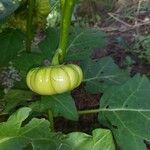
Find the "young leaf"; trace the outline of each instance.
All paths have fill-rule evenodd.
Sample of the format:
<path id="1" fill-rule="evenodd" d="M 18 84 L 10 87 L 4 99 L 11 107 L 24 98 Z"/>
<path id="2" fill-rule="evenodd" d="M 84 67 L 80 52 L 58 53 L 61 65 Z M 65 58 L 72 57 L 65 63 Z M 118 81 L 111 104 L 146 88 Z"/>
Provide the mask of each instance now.
<path id="1" fill-rule="evenodd" d="M 78 132 L 74 132 L 67 135 L 68 136 L 66 140 L 64 140 L 62 146 L 61 145 L 60 150 L 71 150 L 69 149 L 76 150 L 115 150 L 115 148 L 111 132 L 109 130 L 103 129 L 96 129 L 92 132 L 92 136 L 84 133 Z"/>
<path id="2" fill-rule="evenodd" d="M 88 63 L 86 62 L 83 68 L 84 76 L 84 82 L 86 82 L 86 87 L 87 91 L 91 92 L 92 93 L 104 92 L 104 90 L 113 85 L 118 85 L 122 84 L 128 80 L 129 79 L 129 75 L 126 71 L 119 69 L 119 68 L 113 61 L 111 57 L 106 57 L 96 60 L 89 60 Z"/>
<path id="3" fill-rule="evenodd" d="M 146 145 L 144 144 L 144 140 L 150 141 L 150 99 L 149 101 L 150 93 L 150 83 L 146 76 L 139 77 L 141 76 L 137 75 L 124 84 L 120 86 L 114 86 L 106 91 L 101 99 L 101 111 L 99 114 L 99 121 L 104 124 L 102 125 L 109 126 L 109 128 L 111 128 L 115 137 L 117 142 L 121 149 L 125 150 L 127 149 L 146 150 Z"/>
<path id="4" fill-rule="evenodd" d="M 83 60 L 88 59 L 91 54 L 91 51 L 95 48 L 103 48 L 106 44 L 106 38 L 104 33 L 97 29 L 87 29 L 77 28 L 73 28 L 71 32 L 70 31 L 69 40 L 69 44 L 68 44 L 66 60 Z"/>
<path id="5" fill-rule="evenodd" d="M 37 112 L 41 112 L 45 111 L 49 109 L 54 113 L 52 114 L 56 117 L 58 116 L 62 116 L 68 119 L 73 120 L 78 120 L 78 115 L 75 104 L 73 100 L 73 99 L 69 93 L 62 93 L 64 94 L 49 96 L 42 96 L 42 99 L 39 101 L 35 102 L 28 107 L 32 108 L 32 110 Z"/>
<path id="6" fill-rule="evenodd" d="M 23 34 L 16 30 L 12 29 L 8 29 L 8 30 L 0 34 L 0 52 L 1 56 L 0 63 L 0 67 L 6 66 L 8 63 L 10 61 L 17 55 L 18 51 L 22 49 L 23 47 L 23 41 L 24 37 Z"/>

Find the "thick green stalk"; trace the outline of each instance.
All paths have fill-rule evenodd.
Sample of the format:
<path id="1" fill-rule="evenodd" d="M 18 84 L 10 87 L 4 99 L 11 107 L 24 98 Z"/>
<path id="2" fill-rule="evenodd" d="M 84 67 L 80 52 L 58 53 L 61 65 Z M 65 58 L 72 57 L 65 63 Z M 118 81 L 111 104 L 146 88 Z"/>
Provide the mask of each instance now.
<path id="1" fill-rule="evenodd" d="M 32 30 L 33 32 L 32 25 L 33 15 L 35 3 L 35 0 L 28 0 L 28 12 L 27 21 L 26 28 L 27 30 L 26 35 L 27 33 L 26 38 L 26 50 L 27 52 L 31 52 L 31 47 L 33 34 Z"/>
<path id="2" fill-rule="evenodd" d="M 66 54 L 66 51 L 68 42 L 69 28 L 70 30 L 71 19 L 74 6 L 76 0 L 61 0 L 61 5 L 62 3 L 61 8 L 62 10 L 61 11 L 62 15 L 61 13 L 61 18 L 60 33 L 60 37 L 59 46 L 52 60 L 52 64 L 54 65 L 61 64 L 63 61 Z"/>

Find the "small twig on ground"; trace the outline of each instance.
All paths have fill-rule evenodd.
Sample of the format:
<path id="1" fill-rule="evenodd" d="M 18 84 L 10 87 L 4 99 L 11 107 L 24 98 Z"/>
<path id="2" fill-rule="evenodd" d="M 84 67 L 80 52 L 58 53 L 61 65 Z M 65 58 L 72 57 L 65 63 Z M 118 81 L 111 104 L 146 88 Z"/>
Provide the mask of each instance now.
<path id="1" fill-rule="evenodd" d="M 125 22 L 117 17 L 112 13 L 108 13 L 109 17 L 110 16 L 119 22 L 123 24 L 128 27 L 129 27 L 133 26 Z"/>

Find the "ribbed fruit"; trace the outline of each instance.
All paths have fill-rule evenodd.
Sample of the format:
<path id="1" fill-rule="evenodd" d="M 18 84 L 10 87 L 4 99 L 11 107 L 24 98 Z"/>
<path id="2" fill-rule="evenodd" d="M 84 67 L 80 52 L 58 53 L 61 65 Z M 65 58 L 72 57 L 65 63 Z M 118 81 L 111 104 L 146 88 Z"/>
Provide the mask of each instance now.
<path id="1" fill-rule="evenodd" d="M 50 95 L 62 93 L 73 90 L 75 88 L 79 86 L 83 79 L 83 74 L 82 70 L 78 65 L 72 64 L 68 64 L 66 65 L 61 65 L 35 68 L 29 71 L 26 78 L 27 84 L 30 89 L 35 92 L 41 95 Z"/>

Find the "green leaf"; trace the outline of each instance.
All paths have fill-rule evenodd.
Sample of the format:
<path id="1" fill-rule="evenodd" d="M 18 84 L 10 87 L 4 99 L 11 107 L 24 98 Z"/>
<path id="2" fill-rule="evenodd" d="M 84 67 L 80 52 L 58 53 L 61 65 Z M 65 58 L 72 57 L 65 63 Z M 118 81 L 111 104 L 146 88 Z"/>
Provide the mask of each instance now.
<path id="1" fill-rule="evenodd" d="M 56 48 L 57 50 L 59 40 L 58 33 L 58 31 L 56 29 L 52 28 L 48 28 L 46 31 L 46 37 L 43 41 L 39 43 L 39 47 L 41 50 L 43 55 L 50 60 L 51 60 L 53 55 L 54 55 Z"/>
<path id="2" fill-rule="evenodd" d="M 27 107 L 23 108 L 19 110 L 11 116 L 9 118 L 7 122 L 4 122 L 0 123 L 0 149 L 7 150 L 6 146 L 10 146 L 9 149 L 12 145 L 16 145 L 17 143 L 16 144 L 12 142 L 14 138 L 14 140 L 16 140 L 15 138 L 19 137 L 18 132 L 18 131 L 20 128 L 23 121 L 28 117 L 31 110 L 30 108 L 25 108 Z"/>
<path id="3" fill-rule="evenodd" d="M 73 99 L 69 93 L 62 93 L 64 94 L 49 96 L 42 96 L 42 99 L 39 101 L 35 102 L 29 106 L 34 111 L 39 112 L 43 112 L 48 110 L 49 109 L 50 109 L 55 117 L 60 116 L 62 116 L 68 119 L 73 120 L 78 120 L 78 115 L 75 104 Z"/>
<path id="4" fill-rule="evenodd" d="M 67 135 L 68 136 L 66 140 L 63 141 L 62 147 L 60 147 L 60 150 L 71 150 L 69 149 L 76 150 L 115 150 L 115 148 L 112 135 L 110 131 L 105 129 L 96 129 L 92 132 L 92 136 L 84 133 L 78 132 L 74 132 Z"/>
<path id="5" fill-rule="evenodd" d="M 28 117 L 30 112 L 31 112 L 31 109 L 26 107 L 23 108 L 18 110 L 17 113 L 12 114 L 8 119 L 7 123 L 5 124 L 9 124 L 14 125 L 15 124 L 17 129 L 21 127 L 22 122 Z"/>
<path id="6" fill-rule="evenodd" d="M 92 50 L 95 48 L 101 48 L 105 47 L 106 43 L 106 38 L 104 33 L 97 29 L 88 29 L 76 28 L 72 28 L 72 31 L 70 32 L 69 39 L 69 44 L 67 50 L 68 51 L 67 53 L 66 60 L 83 60 L 88 59 L 91 54 Z"/>
<path id="7" fill-rule="evenodd" d="M 31 109 L 26 107 L 21 109 L 20 109 L 9 118 L 7 122 L 0 123 L 0 149 L 3 150 L 12 150 L 21 150 L 31 143 L 33 150 L 40 150 L 45 149 L 43 150 L 54 149 L 54 150 L 59 148 L 58 147 L 61 145 L 61 140 L 59 136 L 54 134 L 55 133 L 51 133 L 49 129 L 49 122 L 44 119 L 39 119 L 33 118 L 29 123 L 24 126 L 22 126 L 22 122 L 28 117 L 31 110 Z"/>
<path id="8" fill-rule="evenodd" d="M 18 105 L 20 105 L 27 102 L 28 99 L 29 101 L 32 97 L 33 93 L 29 91 L 20 90 L 18 89 L 11 89 L 5 96 L 4 94 L 4 98 L 3 98 L 6 104 L 5 103 L 5 107 L 4 112 L 9 112 L 13 110 Z"/>
<path id="9" fill-rule="evenodd" d="M 22 33 L 21 33 L 17 30 L 12 29 L 8 29 L 8 30 L 0 34 L 0 52 L 1 56 L 0 63 L 0 67 L 6 66 L 10 60 L 11 61 L 17 54 L 19 50 L 23 49 L 23 41 L 24 37 Z"/>
<path id="10" fill-rule="evenodd" d="M 27 118 L 31 112 L 31 108 L 25 107 L 20 109 L 12 115 L 11 115 L 7 121 L 8 122 L 4 122 L 0 123 L 0 149 L 5 150 L 16 150 L 21 150 L 25 148 L 28 148 L 29 144 L 31 145 L 33 150 L 43 150 L 41 149 L 47 150 L 51 149 L 54 150 L 58 149 L 63 150 L 71 150 L 69 149 L 75 150 L 79 149 L 86 150 L 99 150 L 100 147 L 101 149 L 102 150 L 115 150 L 115 148 L 112 135 L 110 131 L 111 130 L 101 129 L 97 129 L 92 132 L 92 136 L 84 133 L 78 132 L 74 132 L 67 135 L 66 135 L 59 133 L 54 133 L 50 132 L 49 126 L 50 126 L 49 122 L 44 119 L 40 119 L 34 118 L 28 123 L 23 125 L 23 123 Z"/>
<path id="11" fill-rule="evenodd" d="M 86 87 L 87 91 L 91 92 L 92 93 L 104 92 L 107 88 L 113 85 L 120 85 L 127 81 L 129 79 L 129 75 L 128 72 L 121 69 L 114 63 L 111 57 L 106 57 L 96 60 L 90 60 L 87 62 L 86 63 L 83 68 L 84 76 L 84 82 L 86 82 Z"/>
<path id="12" fill-rule="evenodd" d="M 144 142 L 144 140 L 150 141 L 150 99 L 149 101 L 150 93 L 150 83 L 146 76 L 139 77 L 141 76 L 137 75 L 124 84 L 120 86 L 114 86 L 106 91 L 102 97 L 100 101 L 101 111 L 99 114 L 99 120 L 104 126 L 108 126 L 112 130 L 117 142 L 121 149 L 125 150 L 129 149 L 142 150 L 146 150 L 146 146 Z"/>

